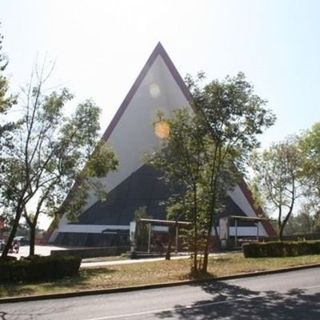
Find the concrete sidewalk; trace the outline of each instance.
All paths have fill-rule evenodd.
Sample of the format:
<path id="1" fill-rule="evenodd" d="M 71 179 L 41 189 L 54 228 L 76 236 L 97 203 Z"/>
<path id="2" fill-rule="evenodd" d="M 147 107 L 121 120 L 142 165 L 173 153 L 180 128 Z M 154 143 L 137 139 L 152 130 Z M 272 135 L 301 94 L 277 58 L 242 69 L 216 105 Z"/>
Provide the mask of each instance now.
<path id="1" fill-rule="evenodd" d="M 48 256 L 51 254 L 51 250 L 68 250 L 68 248 L 62 247 L 53 246 L 45 245 L 36 245 L 35 248 L 35 254 L 38 255 L 44 256 Z M 18 253 L 9 253 L 10 256 L 14 256 L 15 257 L 18 259 L 20 259 L 20 257 L 25 257 L 29 256 L 29 245 L 23 245 L 25 246 L 20 246 L 19 251 Z"/>
<path id="2" fill-rule="evenodd" d="M 165 259 L 165 257 L 144 258 L 140 259 L 132 259 L 122 258 L 118 256 L 113 257 L 105 257 L 89 258 L 83 259 L 81 264 L 81 268 L 95 268 L 99 267 L 116 265 L 131 264 L 145 263 L 146 262 L 161 261 Z M 48 256 L 51 254 L 51 250 L 67 250 L 70 248 L 53 246 L 43 245 L 35 245 L 35 254 L 43 256 Z M 29 246 L 27 245 L 25 246 L 21 246 L 18 253 L 10 253 L 9 255 L 18 258 L 25 257 L 29 255 Z M 173 253 L 171 257 L 172 260 L 182 259 L 186 259 L 191 256 L 187 254 L 181 254 L 177 255 Z M 217 253 L 213 254 L 210 254 L 210 256 L 217 256 L 224 255 L 224 253 Z"/>
<path id="3" fill-rule="evenodd" d="M 148 262 L 161 261 L 165 260 L 165 257 L 149 258 L 137 259 L 115 259 L 117 258 L 116 256 L 114 261 L 109 259 L 112 257 L 108 257 L 108 260 L 103 261 L 103 258 L 99 258 L 83 259 L 81 264 L 81 268 L 99 267 L 116 265 L 131 264 L 135 264 Z M 170 260 L 186 259 L 190 257 L 189 255 L 181 255 L 179 256 L 172 256 Z"/>

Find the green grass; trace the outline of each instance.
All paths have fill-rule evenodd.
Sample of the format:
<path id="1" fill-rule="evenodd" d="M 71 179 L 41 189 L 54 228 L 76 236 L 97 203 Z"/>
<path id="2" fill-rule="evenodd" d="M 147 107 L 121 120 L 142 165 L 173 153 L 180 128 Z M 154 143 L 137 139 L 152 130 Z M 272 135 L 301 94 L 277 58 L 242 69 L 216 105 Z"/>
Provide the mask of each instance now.
<path id="1" fill-rule="evenodd" d="M 180 260 L 162 261 L 110 266 L 106 267 L 81 269 L 78 276 L 42 283 L 0 284 L 0 297 L 23 296 L 89 290 L 124 287 L 136 285 L 142 285 L 158 283 L 166 283 L 174 281 L 185 280 L 192 278 L 189 273 L 190 269 L 190 259 L 182 259 Z M 320 263 L 320 255 L 279 258 L 244 258 L 242 253 L 229 253 L 231 254 L 221 255 L 210 259 L 208 271 L 210 277 L 218 277 L 249 272 L 272 270 L 288 267 L 311 264 Z"/>

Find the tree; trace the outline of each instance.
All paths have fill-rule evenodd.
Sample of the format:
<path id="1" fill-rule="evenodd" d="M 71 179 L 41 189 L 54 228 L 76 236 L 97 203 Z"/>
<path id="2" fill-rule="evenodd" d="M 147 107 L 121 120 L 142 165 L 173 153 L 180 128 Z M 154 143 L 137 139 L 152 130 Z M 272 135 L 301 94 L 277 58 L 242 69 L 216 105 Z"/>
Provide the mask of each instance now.
<path id="1" fill-rule="evenodd" d="M 198 272 L 202 267 L 201 256 L 203 245 L 204 222 L 203 215 L 203 202 L 201 202 L 203 194 L 202 190 L 203 186 L 202 180 L 206 179 L 204 167 L 207 163 L 207 159 L 211 157 L 211 151 L 208 145 L 212 140 L 203 129 L 203 117 L 199 115 L 190 115 L 188 111 L 186 109 L 174 111 L 174 116 L 170 119 L 160 119 L 155 123 L 166 123 L 170 129 L 170 133 L 167 139 L 162 140 L 162 149 L 150 156 L 149 163 L 159 169 L 163 172 L 168 185 L 176 185 L 176 189 L 184 190 L 181 194 L 176 194 L 169 200 L 167 210 L 170 212 L 175 205 L 182 203 L 181 212 L 185 218 L 192 223 L 192 228 L 188 236 L 188 244 L 193 253 L 192 272 Z M 179 216 L 179 211 L 175 210 L 175 215 Z"/>
<path id="2" fill-rule="evenodd" d="M 320 122 L 312 126 L 311 130 L 308 130 L 301 135 L 299 141 L 299 147 L 301 151 L 302 159 L 302 169 L 303 183 L 305 187 L 305 195 L 309 202 L 312 202 L 313 204 L 318 203 L 318 209 L 320 204 L 320 139 Z"/>
<path id="3" fill-rule="evenodd" d="M 261 194 L 270 205 L 272 211 L 276 210 L 277 212 L 278 235 L 281 241 L 283 237 L 284 230 L 293 212 L 294 206 L 297 199 L 301 194 L 301 172 L 300 168 L 301 164 L 301 155 L 297 146 L 296 138 L 288 138 L 287 140 L 277 143 L 272 144 L 271 147 L 260 153 L 256 153 L 253 158 L 253 168 L 255 175 L 254 180 L 258 187 Z"/>
<path id="4" fill-rule="evenodd" d="M 6 56 L 2 52 L 2 47 L 3 37 L 0 33 L 0 153 L 4 152 L 4 149 L 8 148 L 12 146 L 11 141 L 12 138 L 11 133 L 14 127 L 14 123 L 10 121 L 6 118 L 7 111 L 16 104 L 16 96 L 9 94 L 9 84 L 8 80 L 4 74 L 4 72 L 8 64 L 8 60 Z"/>
<path id="5" fill-rule="evenodd" d="M 12 95 L 8 95 L 9 86 L 8 85 L 8 81 L 4 74 L 4 72 L 8 64 L 8 60 L 4 54 L 2 52 L 2 47 L 3 37 L 0 33 L 0 114 L 4 113 L 13 106 L 16 102 L 16 97 Z M 1 124 L 0 129 L 0 133 L 1 137 L 3 136 L 3 132 L 6 131 L 6 127 Z"/>
<path id="6" fill-rule="evenodd" d="M 99 181 L 93 177 L 103 177 L 111 170 L 115 170 L 117 166 L 117 161 L 113 152 L 106 147 L 105 143 L 101 140 L 97 145 L 99 125 L 99 109 L 90 99 L 78 105 L 74 113 L 70 117 L 65 116 L 63 110 L 65 106 L 73 97 L 67 89 L 63 88 L 59 91 L 54 91 L 48 94 L 44 94 L 44 85 L 47 78 L 42 70 L 40 74 L 36 74 L 36 80 L 31 82 L 19 101 L 22 117 L 17 121 L 17 125 L 14 131 L 14 147 L 7 151 L 2 160 L 3 164 L 1 174 L 4 184 L 2 195 L 7 207 L 11 209 L 13 218 L 11 231 L 6 245 L 3 251 L 3 256 L 7 255 L 21 218 L 23 215 L 30 229 L 30 255 L 34 255 L 35 231 L 40 213 L 57 214 L 60 207 L 66 212 L 76 215 L 86 200 L 89 189 L 93 186 L 99 191 Z M 71 188 L 72 190 L 64 206 L 61 205 Z"/>
<path id="7" fill-rule="evenodd" d="M 224 200 L 228 192 L 240 177 L 244 164 L 252 149 L 259 145 L 256 136 L 262 133 L 263 129 L 272 125 L 275 120 L 274 115 L 264 108 L 265 102 L 253 93 L 253 88 L 245 79 L 243 74 L 239 73 L 235 78 L 228 77 L 223 81 L 215 80 L 201 88 L 200 83 L 204 78 L 204 74 L 199 74 L 198 79 L 194 81 L 189 75 L 186 80 L 193 97 L 193 108 L 196 112 L 193 116 L 186 110 L 177 110 L 171 119 L 158 119 L 157 124 L 164 122 L 170 129 L 168 137 L 162 140 L 162 149 L 151 155 L 149 163 L 162 170 L 168 182 L 179 185 L 184 190 L 178 201 L 183 202 L 186 217 L 193 225 L 190 244 L 193 254 L 192 271 L 207 272 L 209 248 L 214 218 L 223 208 Z"/>
<path id="8" fill-rule="evenodd" d="M 285 235 L 298 235 L 300 236 L 310 234 L 314 232 L 315 230 L 315 225 L 314 216 L 305 211 L 306 208 L 302 208 L 302 210 L 296 215 L 292 215 L 292 216 L 289 220 L 285 229 L 284 232 Z"/>
<path id="9" fill-rule="evenodd" d="M 2 165 L 1 161 L 2 155 L 6 150 L 12 147 L 12 131 L 14 128 L 14 123 L 8 120 L 7 113 L 10 108 L 16 104 L 16 97 L 9 93 L 9 83 L 4 73 L 6 68 L 8 64 L 8 60 L 6 56 L 2 52 L 3 37 L 0 33 L 0 169 Z M 3 223 L 7 220 L 7 216 L 5 211 L 2 205 L 0 215 L 0 219 Z M 2 187 L 2 182 L 0 177 L 0 191 Z M 0 203 L 2 204 L 2 199 L 0 197 Z"/>

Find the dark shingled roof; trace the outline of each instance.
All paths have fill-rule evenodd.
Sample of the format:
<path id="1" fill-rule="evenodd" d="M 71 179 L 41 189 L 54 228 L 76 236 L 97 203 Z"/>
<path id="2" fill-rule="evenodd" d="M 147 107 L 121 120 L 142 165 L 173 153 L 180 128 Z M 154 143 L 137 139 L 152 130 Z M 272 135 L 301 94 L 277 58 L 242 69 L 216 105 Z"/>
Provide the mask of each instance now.
<path id="1" fill-rule="evenodd" d="M 161 173 L 145 164 L 132 174 L 108 194 L 107 200 L 103 202 L 98 201 L 83 213 L 76 224 L 111 225 L 129 225 L 130 221 L 134 221 L 134 214 L 137 209 L 142 207 L 146 207 L 146 212 L 154 219 L 166 219 L 165 207 L 163 202 L 169 198 L 172 193 L 161 179 Z M 245 216 L 245 214 L 234 202 L 230 197 L 227 197 L 224 213 L 231 215 L 240 215 Z"/>

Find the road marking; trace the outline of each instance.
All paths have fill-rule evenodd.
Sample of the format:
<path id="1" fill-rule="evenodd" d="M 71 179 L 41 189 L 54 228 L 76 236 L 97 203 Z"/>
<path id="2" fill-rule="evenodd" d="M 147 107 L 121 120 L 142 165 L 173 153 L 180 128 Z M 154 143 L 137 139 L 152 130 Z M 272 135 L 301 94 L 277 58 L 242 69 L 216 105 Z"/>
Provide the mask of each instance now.
<path id="1" fill-rule="evenodd" d="M 134 313 L 117 315 L 100 317 L 96 318 L 90 318 L 85 320 L 99 320 L 118 319 L 122 319 L 120 318 L 139 316 L 156 313 L 159 313 L 168 311 L 172 311 L 188 309 L 193 308 L 195 309 L 210 306 L 212 305 L 216 305 L 230 303 L 238 301 L 245 300 L 246 299 L 240 298 L 242 299 L 238 299 L 219 301 L 206 303 L 182 307 L 176 307 L 162 309 L 158 309 L 140 312 Z"/>

